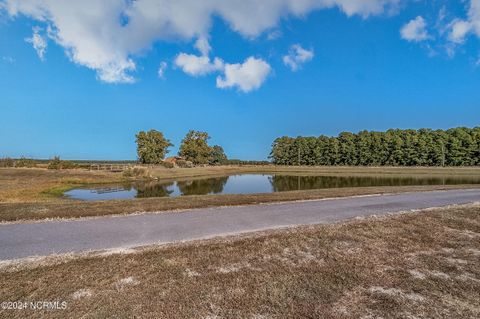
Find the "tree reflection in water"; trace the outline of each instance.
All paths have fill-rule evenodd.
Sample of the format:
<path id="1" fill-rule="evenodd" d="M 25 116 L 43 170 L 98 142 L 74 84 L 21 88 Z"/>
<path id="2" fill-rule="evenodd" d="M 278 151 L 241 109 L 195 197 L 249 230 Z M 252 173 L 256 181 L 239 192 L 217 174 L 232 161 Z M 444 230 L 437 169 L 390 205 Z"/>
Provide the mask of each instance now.
<path id="1" fill-rule="evenodd" d="M 166 197 L 170 196 L 174 191 L 171 189 L 174 184 L 173 182 L 167 183 L 149 182 L 151 183 L 138 183 L 133 186 L 137 191 L 136 198 L 162 197 Z"/>
<path id="2" fill-rule="evenodd" d="M 474 180 L 466 178 L 462 179 L 456 178 L 420 178 L 376 177 L 328 176 L 300 176 L 278 175 L 269 176 L 269 180 L 272 186 L 274 192 L 330 188 L 360 187 L 387 186 L 410 186 L 435 185 L 471 184 Z"/>
<path id="3" fill-rule="evenodd" d="M 356 176 L 303 176 L 281 175 L 258 175 L 246 174 L 233 177 L 227 176 L 212 178 L 165 182 L 140 182 L 124 185 L 113 185 L 89 189 L 82 188 L 71 190 L 65 194 L 71 198 L 85 200 L 100 200 L 155 197 L 167 197 L 191 195 L 224 194 L 244 194 L 266 192 L 277 192 L 333 188 L 360 187 L 435 185 L 474 184 L 480 184 L 480 180 L 476 176 L 468 177 L 422 177 L 416 178 L 412 177 Z"/>
<path id="4" fill-rule="evenodd" d="M 222 193 L 225 186 L 230 176 L 223 176 L 225 177 L 212 178 L 195 180 L 187 181 L 181 181 L 177 182 L 177 186 L 179 190 L 182 195 L 204 195 L 214 193 L 212 194 L 217 194 Z"/>

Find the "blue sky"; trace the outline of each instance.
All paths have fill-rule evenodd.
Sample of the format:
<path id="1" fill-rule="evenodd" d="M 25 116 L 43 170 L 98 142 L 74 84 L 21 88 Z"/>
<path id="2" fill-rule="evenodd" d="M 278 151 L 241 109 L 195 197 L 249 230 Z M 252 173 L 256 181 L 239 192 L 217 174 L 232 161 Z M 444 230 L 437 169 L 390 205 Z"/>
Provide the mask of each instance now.
<path id="1" fill-rule="evenodd" d="M 207 0 L 194 9 L 191 1 L 143 0 L 145 8 L 154 18 L 150 24 L 131 1 L 109 0 L 99 7 L 91 5 L 90 0 L 66 7 L 57 0 L 0 0 L 0 105 L 0 156 L 48 158 L 57 155 L 67 159 L 134 159 L 136 155 L 134 134 L 140 130 L 156 129 L 163 132 L 175 145 L 171 152 L 175 154 L 181 140 L 189 129 L 208 131 L 212 137 L 211 143 L 222 145 L 230 158 L 266 160 L 273 139 L 285 135 L 335 135 L 342 131 L 383 130 L 390 128 L 446 128 L 460 126 L 478 126 L 480 115 L 480 1 L 423 1 L 369 0 L 365 6 L 349 0 L 335 0 L 336 5 L 323 5 L 328 1 L 302 0 L 293 5 L 293 0 L 265 1 L 265 12 L 255 7 L 260 1 L 246 0 L 222 6 L 214 0 Z M 166 13 L 160 8 L 169 2 L 179 6 Z M 159 76 L 159 65 L 165 65 L 163 76 Z"/>

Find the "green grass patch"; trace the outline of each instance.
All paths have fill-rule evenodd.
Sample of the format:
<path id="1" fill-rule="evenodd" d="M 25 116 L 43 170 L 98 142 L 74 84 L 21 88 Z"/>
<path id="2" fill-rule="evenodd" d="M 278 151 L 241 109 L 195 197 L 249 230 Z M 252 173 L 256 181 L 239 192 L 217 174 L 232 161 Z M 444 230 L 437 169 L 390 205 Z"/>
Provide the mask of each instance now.
<path id="1" fill-rule="evenodd" d="M 66 185 L 56 186 L 54 187 L 41 192 L 42 196 L 46 197 L 47 198 L 60 198 L 64 196 L 64 193 L 75 188 L 81 187 L 80 186 L 79 184 L 73 185 L 75 184 L 68 184 Z"/>

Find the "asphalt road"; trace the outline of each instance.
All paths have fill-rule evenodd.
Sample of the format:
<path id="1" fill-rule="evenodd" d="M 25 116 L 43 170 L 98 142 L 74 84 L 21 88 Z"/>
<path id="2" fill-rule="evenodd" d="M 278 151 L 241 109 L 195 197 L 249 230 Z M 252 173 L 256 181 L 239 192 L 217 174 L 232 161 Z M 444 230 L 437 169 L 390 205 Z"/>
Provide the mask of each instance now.
<path id="1" fill-rule="evenodd" d="M 470 190 L 441 191 L 360 197 L 261 205 L 200 209 L 177 213 L 159 213 L 80 220 L 11 224 L 0 225 L 0 260 L 7 260 L 33 256 L 122 248 L 130 248 L 139 246 L 209 238 L 284 227 L 334 222 L 360 216 L 378 215 L 395 212 L 456 204 L 466 204 L 480 201 L 480 189 Z"/>

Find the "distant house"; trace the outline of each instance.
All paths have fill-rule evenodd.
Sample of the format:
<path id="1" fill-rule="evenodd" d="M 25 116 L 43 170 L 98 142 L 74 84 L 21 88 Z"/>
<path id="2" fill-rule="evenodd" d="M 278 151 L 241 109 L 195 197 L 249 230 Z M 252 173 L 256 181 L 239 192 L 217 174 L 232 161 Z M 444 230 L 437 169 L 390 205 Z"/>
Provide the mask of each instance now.
<path id="1" fill-rule="evenodd" d="M 164 159 L 165 164 L 166 163 L 170 163 L 174 165 L 175 166 L 177 166 L 177 161 L 181 160 L 185 160 L 182 157 L 178 156 L 172 156 L 174 157 L 169 157 Z"/>

